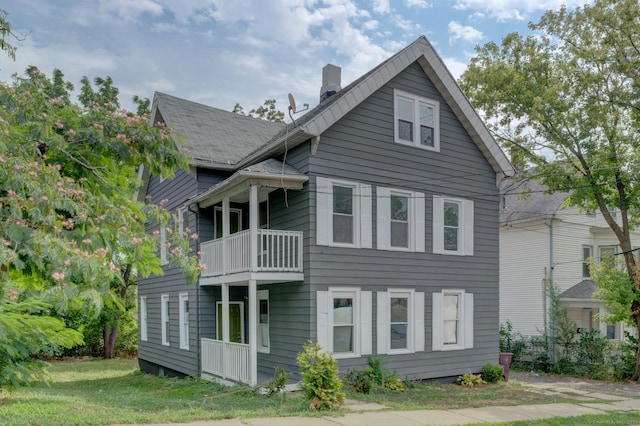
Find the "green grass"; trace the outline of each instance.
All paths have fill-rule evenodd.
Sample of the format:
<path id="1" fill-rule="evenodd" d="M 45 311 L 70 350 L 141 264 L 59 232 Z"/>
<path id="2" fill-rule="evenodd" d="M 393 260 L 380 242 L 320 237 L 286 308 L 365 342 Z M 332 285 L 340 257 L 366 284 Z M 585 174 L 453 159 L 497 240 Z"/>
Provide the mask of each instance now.
<path id="1" fill-rule="evenodd" d="M 136 360 L 123 359 L 119 360 L 81 360 L 52 362 L 48 369 L 54 382 L 49 386 L 41 384 L 28 388 L 21 388 L 10 394 L 0 392 L 0 424 L 52 426 L 57 425 L 105 425 L 109 424 L 182 422 L 236 418 L 303 416 L 317 416 L 329 413 L 309 411 L 308 403 L 300 393 L 269 397 L 257 394 L 246 386 L 226 387 L 206 380 L 166 378 L 140 373 Z M 348 397 L 364 401 L 377 402 L 397 410 L 422 409 L 447 409 L 497 405 L 536 404 L 556 402 L 576 402 L 529 391 L 513 382 L 467 389 L 456 385 L 431 384 L 419 385 L 404 393 L 364 394 L 350 393 Z M 347 409 L 341 409 L 333 414 L 340 415 Z"/>
<path id="2" fill-rule="evenodd" d="M 640 424 L 640 412 L 607 412 L 609 413 L 598 415 L 587 415 L 562 418 L 558 417 L 533 421 L 532 420 L 515 422 L 501 423 L 500 426 L 559 426 L 608 425 L 636 425 Z"/>

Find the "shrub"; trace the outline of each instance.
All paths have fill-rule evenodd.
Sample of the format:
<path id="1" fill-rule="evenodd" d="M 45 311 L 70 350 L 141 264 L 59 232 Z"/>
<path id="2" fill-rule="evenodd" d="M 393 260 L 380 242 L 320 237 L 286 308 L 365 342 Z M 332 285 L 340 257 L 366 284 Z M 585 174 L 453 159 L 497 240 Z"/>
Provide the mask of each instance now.
<path id="1" fill-rule="evenodd" d="M 526 340 L 521 333 L 513 331 L 513 325 L 508 319 L 505 325 L 500 324 L 499 331 L 499 346 L 500 352 L 508 352 L 513 354 L 513 360 L 519 362 L 520 362 L 527 346 Z"/>
<path id="2" fill-rule="evenodd" d="M 456 384 L 467 387 L 472 387 L 481 386 L 487 383 L 479 375 L 468 372 L 460 376 L 456 380 Z"/>
<path id="3" fill-rule="evenodd" d="M 487 364 L 481 368 L 481 375 L 482 379 L 488 383 L 493 383 L 497 382 L 502 379 L 504 374 L 504 370 L 503 366 L 499 365 L 491 364 Z"/>
<path id="4" fill-rule="evenodd" d="M 333 409 L 339 407 L 344 401 L 345 395 L 341 390 L 343 385 L 339 377 L 337 361 L 328 353 L 324 351 L 319 343 L 309 342 L 303 346 L 303 352 L 297 355 L 297 361 L 301 371 L 302 383 L 302 388 L 310 402 L 310 409 Z"/>
<path id="5" fill-rule="evenodd" d="M 396 392 L 401 392 L 407 390 L 407 385 L 397 377 L 397 372 L 393 371 L 389 372 L 384 369 L 382 359 L 375 357 L 368 357 L 367 364 L 363 370 L 352 370 L 346 373 L 343 377 L 345 384 L 357 392 L 364 393 L 368 393 L 372 390 L 386 390 Z"/>
<path id="6" fill-rule="evenodd" d="M 267 382 L 264 386 L 267 391 L 267 395 L 271 396 L 282 391 L 286 384 L 292 373 L 290 372 L 286 372 L 282 366 L 275 367 L 275 372 L 274 377 L 271 381 Z"/>

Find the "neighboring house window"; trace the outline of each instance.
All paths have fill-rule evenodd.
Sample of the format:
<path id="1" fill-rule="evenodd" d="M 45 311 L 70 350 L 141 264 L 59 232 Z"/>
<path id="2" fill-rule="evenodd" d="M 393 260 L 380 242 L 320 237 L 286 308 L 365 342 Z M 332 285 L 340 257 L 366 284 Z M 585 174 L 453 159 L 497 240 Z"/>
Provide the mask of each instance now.
<path id="1" fill-rule="evenodd" d="M 242 230 L 242 210 L 234 208 L 229 208 L 229 233 L 230 235 L 238 232 Z M 223 209 L 220 207 L 215 207 L 214 212 L 214 216 L 215 238 L 222 238 L 223 234 Z"/>
<path id="2" fill-rule="evenodd" d="M 439 102 L 424 98 L 394 89 L 394 111 L 395 133 L 395 142 L 405 144 L 410 144 L 422 148 L 432 150 L 439 151 Z"/>
<path id="3" fill-rule="evenodd" d="M 446 197 L 433 195 L 433 249 L 434 253 L 459 255 L 473 255 L 474 251 L 474 205 L 473 201 L 464 199 Z"/>
<path id="4" fill-rule="evenodd" d="M 270 322 L 269 315 L 269 294 L 268 290 L 257 290 L 257 299 L 258 307 L 257 305 L 258 317 L 258 345 L 257 350 L 260 352 L 269 353 L 270 349 L 269 322 Z"/>
<path id="5" fill-rule="evenodd" d="M 162 226 L 160 226 L 160 257 L 161 265 L 165 265 L 168 263 L 167 252 L 167 239 L 166 228 Z"/>
<path id="6" fill-rule="evenodd" d="M 348 358 L 371 354 L 372 336 L 372 318 L 371 303 L 372 293 L 353 288 L 337 289 L 332 287 L 327 291 L 317 291 L 317 340 L 328 352 L 333 353 L 335 358 Z"/>
<path id="7" fill-rule="evenodd" d="M 161 324 L 162 344 L 168 346 L 170 345 L 170 300 L 168 294 L 161 294 Z"/>
<path id="8" fill-rule="evenodd" d="M 615 260 L 616 246 L 600 246 L 598 247 L 599 255 L 599 261 L 601 262 L 605 261 L 614 262 L 615 264 Z"/>
<path id="9" fill-rule="evenodd" d="M 188 293 L 179 293 L 179 311 L 180 333 L 180 348 L 189 350 L 189 306 Z"/>
<path id="10" fill-rule="evenodd" d="M 335 180 L 316 176 L 317 208 L 317 244 L 335 246 L 372 248 L 371 200 L 371 186 L 361 183 Z"/>
<path id="11" fill-rule="evenodd" d="M 588 263 L 588 259 L 592 257 L 593 255 L 593 247 L 591 246 L 583 246 L 583 260 L 582 269 L 583 277 L 585 278 L 589 278 L 590 276 L 589 266 Z"/>
<path id="12" fill-rule="evenodd" d="M 387 292 L 377 292 L 377 354 L 392 354 L 409 353 L 424 351 L 424 293 L 411 290 L 394 289 Z"/>
<path id="13" fill-rule="evenodd" d="M 188 219 L 187 208 L 188 207 L 184 206 L 179 208 L 177 212 L 178 218 L 178 228 L 180 235 L 184 235 L 186 227 L 187 229 L 188 227 Z"/>
<path id="14" fill-rule="evenodd" d="M 473 319 L 474 313 L 473 294 L 467 293 L 463 290 L 444 290 L 441 292 L 432 294 L 433 299 L 432 344 L 433 351 L 439 351 L 468 349 L 473 347 Z"/>
<path id="15" fill-rule="evenodd" d="M 425 252 L 425 229 L 424 225 L 425 211 L 425 198 L 423 193 L 398 190 L 390 188 L 377 187 L 377 249 L 401 250 Z"/>
<path id="16" fill-rule="evenodd" d="M 140 339 L 143 341 L 147 341 L 148 339 L 147 305 L 147 296 L 141 296 L 139 301 L 140 323 Z"/>

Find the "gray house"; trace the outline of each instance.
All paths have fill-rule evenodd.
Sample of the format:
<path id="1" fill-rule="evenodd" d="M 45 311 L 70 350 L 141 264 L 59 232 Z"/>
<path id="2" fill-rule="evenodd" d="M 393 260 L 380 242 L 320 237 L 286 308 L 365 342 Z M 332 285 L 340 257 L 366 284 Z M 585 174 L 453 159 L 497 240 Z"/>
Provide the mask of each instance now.
<path id="1" fill-rule="evenodd" d="M 366 365 L 368 355 L 380 357 L 403 378 L 438 378 L 455 376 L 498 361 L 498 267 L 499 181 L 514 171 L 428 41 L 422 37 L 343 89 L 340 85 L 340 69 L 331 65 L 324 68 L 320 104 L 288 125 L 258 120 L 159 93 L 154 96 L 152 116 L 183 134 L 196 163 L 189 173 L 179 173 L 173 180 L 147 179 L 143 191 L 154 200 L 169 199 L 169 207 L 177 210 L 185 226 L 199 234 L 198 249 L 206 268 L 196 285 L 187 285 L 177 268 L 166 266 L 164 275 L 139 281 L 140 317 L 139 361 L 142 370 L 155 373 L 198 376 L 254 384 L 272 376 L 276 365 L 297 374 L 296 356 L 308 340 L 317 341 L 338 360 L 341 371 Z"/>

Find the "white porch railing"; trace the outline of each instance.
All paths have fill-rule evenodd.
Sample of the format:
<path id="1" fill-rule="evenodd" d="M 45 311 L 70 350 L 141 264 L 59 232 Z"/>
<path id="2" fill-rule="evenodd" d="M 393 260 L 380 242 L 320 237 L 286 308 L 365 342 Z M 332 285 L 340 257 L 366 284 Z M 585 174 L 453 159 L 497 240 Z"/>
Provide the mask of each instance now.
<path id="1" fill-rule="evenodd" d="M 213 339 L 201 338 L 201 352 L 202 372 L 221 377 L 220 378 L 250 384 L 249 345 L 231 342 L 225 342 Z"/>
<path id="2" fill-rule="evenodd" d="M 303 233 L 298 231 L 291 231 L 260 229 L 257 232 L 257 258 L 252 272 L 303 272 L 302 251 Z M 251 230 L 245 230 L 226 237 L 202 243 L 201 247 L 202 255 L 202 262 L 206 265 L 206 269 L 201 275 L 205 277 L 251 271 Z"/>

